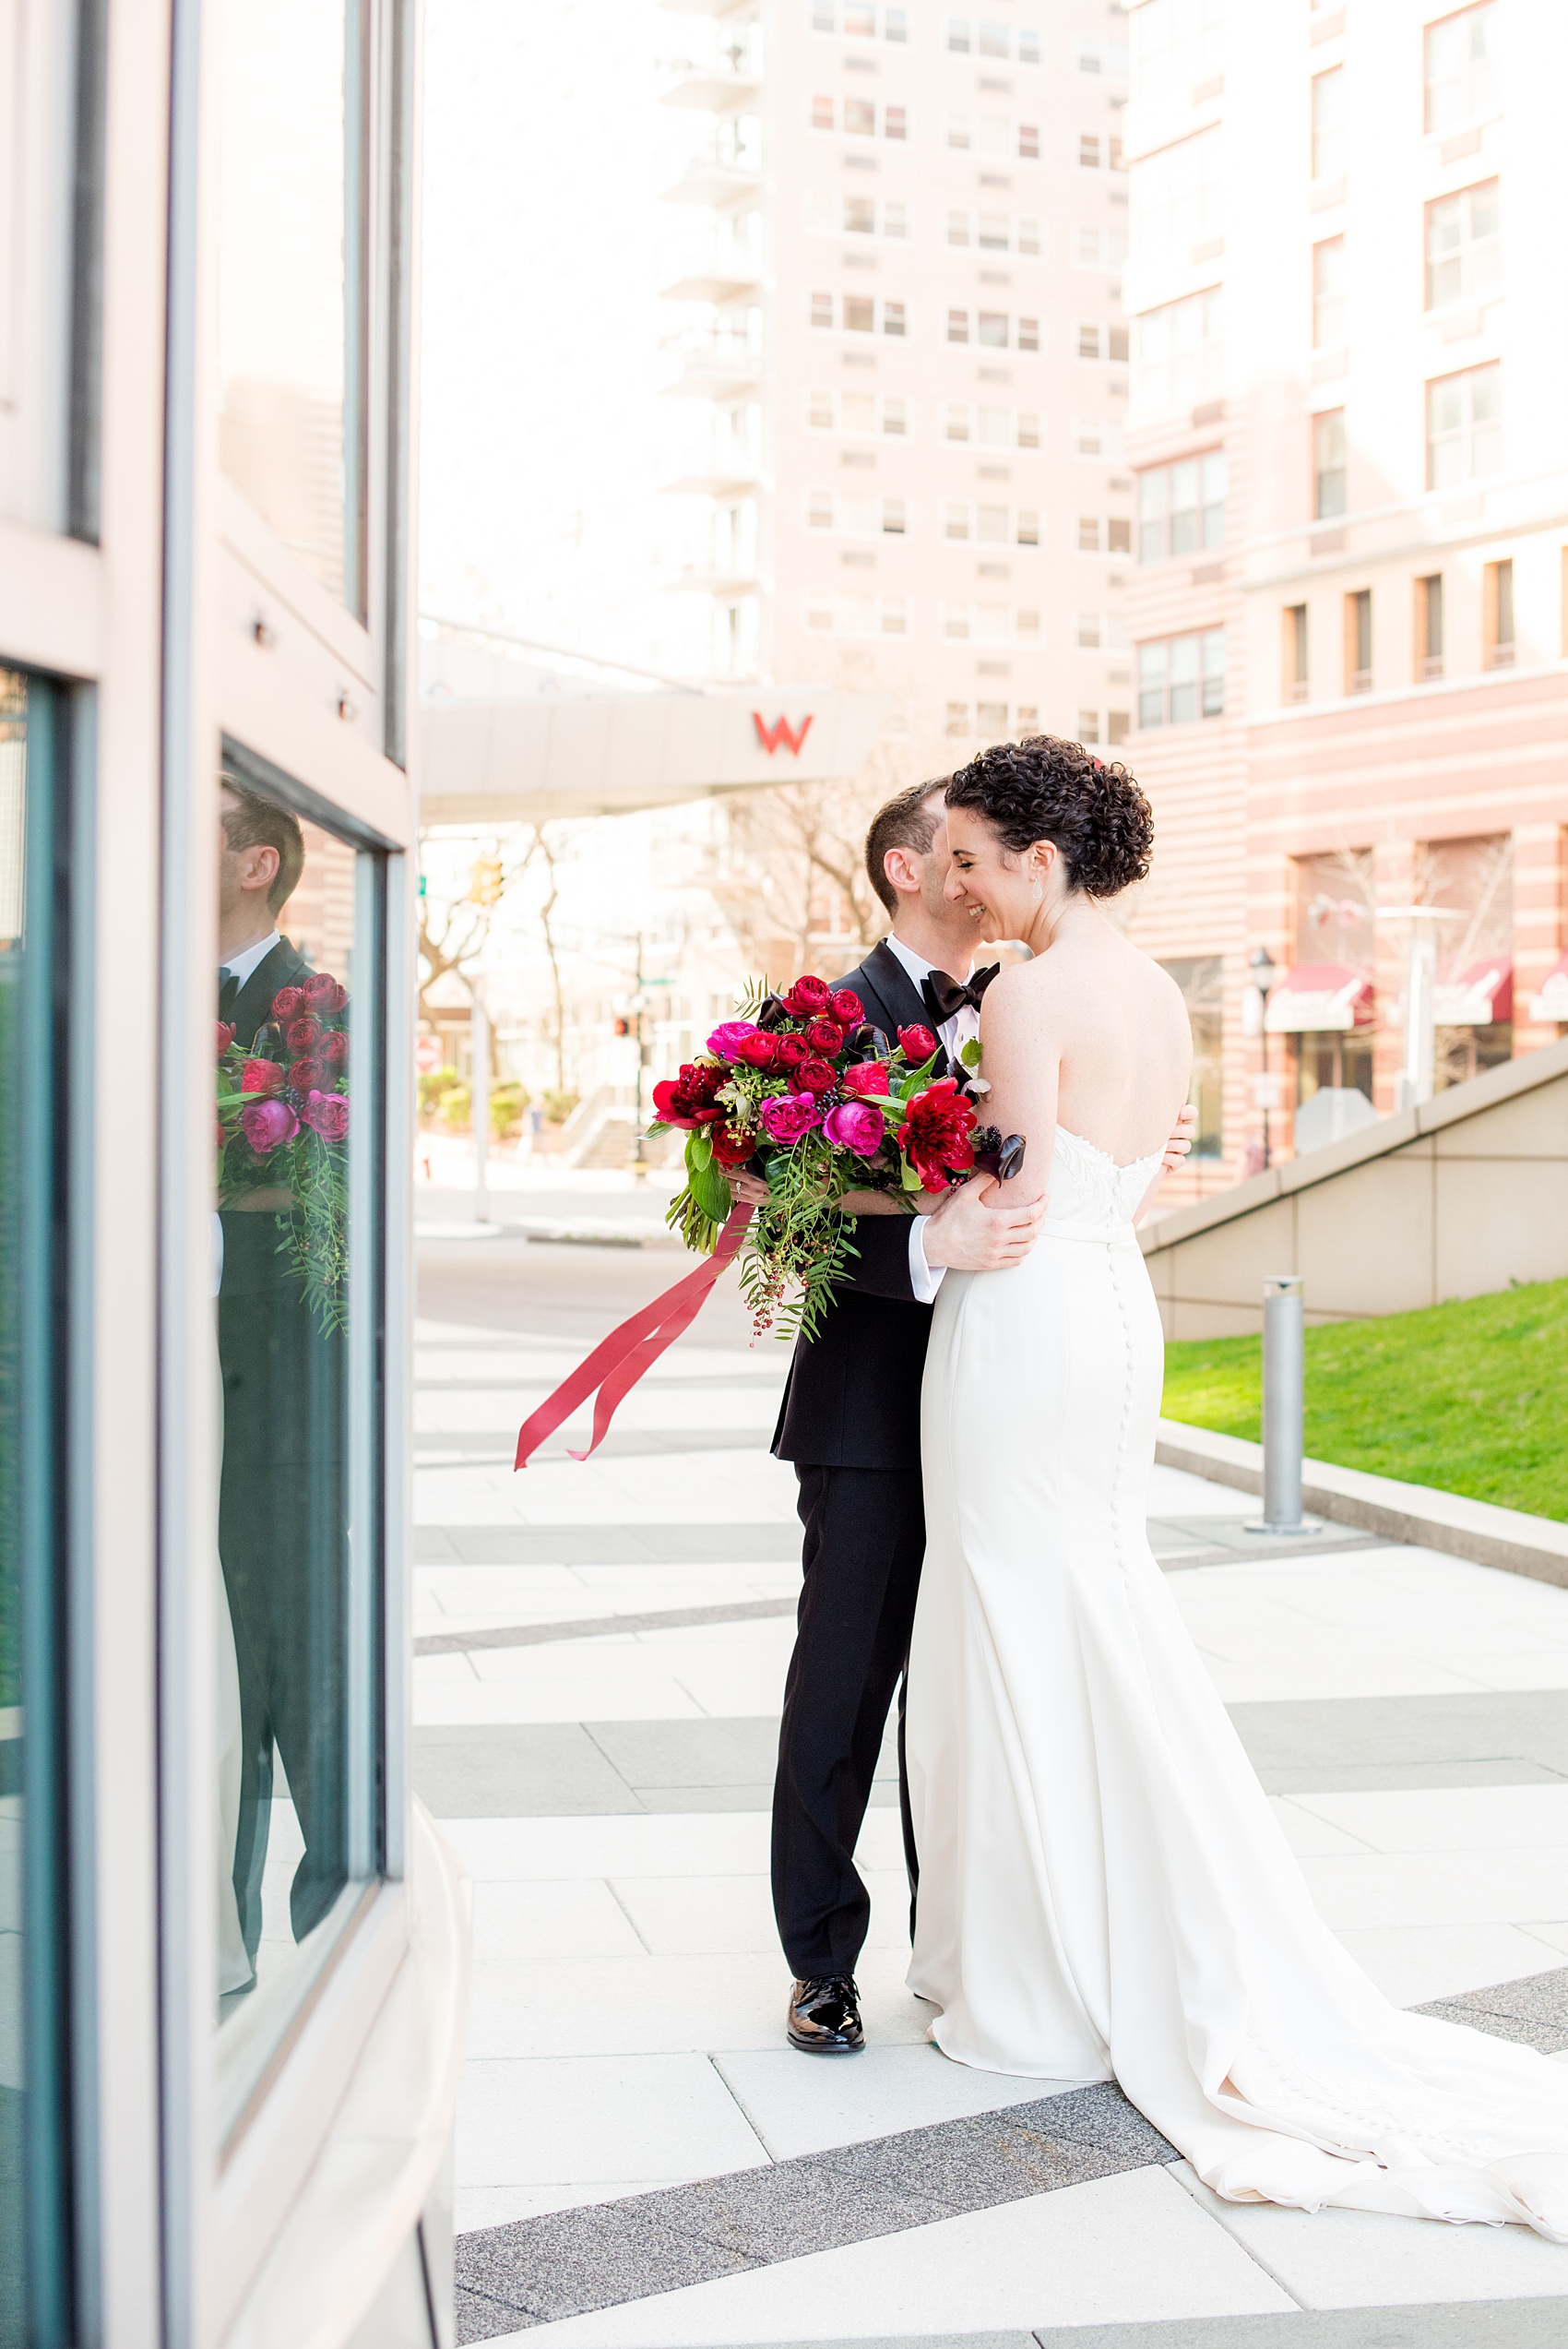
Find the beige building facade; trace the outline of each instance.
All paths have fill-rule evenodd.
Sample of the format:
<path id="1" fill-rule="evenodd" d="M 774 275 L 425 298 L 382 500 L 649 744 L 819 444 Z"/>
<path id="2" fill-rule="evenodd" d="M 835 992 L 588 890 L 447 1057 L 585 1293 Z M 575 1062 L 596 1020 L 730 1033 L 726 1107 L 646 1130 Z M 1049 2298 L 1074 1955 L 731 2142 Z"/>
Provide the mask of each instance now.
<path id="1" fill-rule="evenodd" d="M 1134 519 L 1123 444 L 1129 357 L 1121 298 L 1128 219 L 1123 146 L 1127 15 L 1101 0 L 1047 9 L 1033 0 L 988 0 L 984 16 L 877 0 L 754 0 L 690 6 L 689 61 L 667 96 L 694 113 L 694 160 L 670 198 L 694 208 L 691 272 L 667 289 L 677 305 L 671 388 L 691 402 L 692 455 L 683 481 L 701 539 L 685 583 L 712 596 L 717 673 L 885 691 L 895 698 L 911 772 L 951 766 L 984 740 L 1044 727 L 1099 742 L 1121 741 L 1132 720 L 1124 612 Z"/>
<path id="2" fill-rule="evenodd" d="M 1568 355 L 1555 242 L 1568 191 L 1550 107 L 1568 61 L 1568 21 L 1545 0 L 1486 0 L 1454 11 L 1410 0 L 1334 7 L 1288 0 L 1228 11 L 1218 0 L 1141 0 L 1130 12 L 1128 306 L 1134 333 L 1128 445 L 1138 558 L 1128 600 L 1135 691 L 1128 755 L 1158 810 L 1159 859 L 1133 914 L 1134 934 L 1182 977 L 1200 1039 L 1205 1132 L 1185 1194 L 1197 1198 L 1292 1151 L 1313 1149 L 1562 1036 L 1568 1013 L 1564 883 L 1568 438 L 1559 390 Z"/>

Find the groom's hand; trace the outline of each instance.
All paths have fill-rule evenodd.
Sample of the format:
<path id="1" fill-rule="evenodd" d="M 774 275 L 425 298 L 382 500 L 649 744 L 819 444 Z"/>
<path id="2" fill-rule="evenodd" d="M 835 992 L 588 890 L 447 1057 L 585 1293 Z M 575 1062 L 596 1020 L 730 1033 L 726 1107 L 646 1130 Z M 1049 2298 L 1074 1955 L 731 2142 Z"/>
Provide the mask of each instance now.
<path id="1" fill-rule="evenodd" d="M 1186 1155 L 1191 1151 L 1197 1117 L 1197 1109 L 1190 1103 L 1182 1108 L 1175 1129 L 1166 1144 L 1162 1163 L 1162 1171 L 1169 1172 L 1179 1168 Z"/>
<path id="2" fill-rule="evenodd" d="M 766 1180 L 748 1174 L 726 1170 L 726 1178 L 732 1197 L 738 1203 L 758 1208 L 766 1204 L 770 1196 L 769 1187 Z"/>
<path id="3" fill-rule="evenodd" d="M 1011 1204 L 1007 1189 L 992 1175 L 980 1175 L 949 1192 L 924 1226 L 924 1251 L 928 1266 L 969 1271 L 987 1271 L 1011 1268 L 1022 1262 L 1031 1250 L 1048 1210 L 1046 1198 L 1022 1205 Z"/>

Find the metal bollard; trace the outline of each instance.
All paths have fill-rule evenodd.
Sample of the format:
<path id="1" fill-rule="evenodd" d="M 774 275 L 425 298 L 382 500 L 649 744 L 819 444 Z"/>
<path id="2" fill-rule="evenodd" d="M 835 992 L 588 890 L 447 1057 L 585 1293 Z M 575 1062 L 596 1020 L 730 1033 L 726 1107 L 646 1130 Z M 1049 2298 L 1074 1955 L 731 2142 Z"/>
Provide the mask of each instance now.
<path id="1" fill-rule="evenodd" d="M 1263 1345 L 1264 1512 L 1261 1520 L 1246 1523 L 1247 1532 L 1301 1536 L 1320 1532 L 1321 1522 L 1303 1519 L 1301 1507 L 1303 1440 L 1303 1306 L 1301 1275 L 1265 1276 Z"/>

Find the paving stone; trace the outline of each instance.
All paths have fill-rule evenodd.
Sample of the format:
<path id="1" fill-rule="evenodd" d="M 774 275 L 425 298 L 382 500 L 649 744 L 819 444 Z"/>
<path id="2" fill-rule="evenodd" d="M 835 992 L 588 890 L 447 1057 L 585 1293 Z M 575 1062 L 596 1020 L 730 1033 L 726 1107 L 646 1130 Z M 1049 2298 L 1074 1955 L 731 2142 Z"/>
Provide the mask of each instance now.
<path id="1" fill-rule="evenodd" d="M 1415 2010 L 1551 2054 L 1568 2049 L 1568 1971 L 1567 1967 L 1424 2005 Z"/>
<path id="2" fill-rule="evenodd" d="M 1560 2349 L 1568 2336 L 1568 2297 L 1539 2299 L 1415 2305 L 1041 2329 L 1031 2337 L 1039 2349 Z M 892 2349 L 892 2345 L 858 2342 L 852 2349 Z M 919 2349 L 944 2349 L 942 2344 L 922 2340 Z M 810 2349 L 837 2349 L 835 2344 L 817 2343 Z"/>
<path id="3" fill-rule="evenodd" d="M 838 2248 L 1175 2158 L 1175 2151 L 1110 2083 L 682 2187 L 550 2214 L 458 2236 L 456 2258 L 465 2312 L 459 2338 L 468 2343 L 814 2253 Z"/>
<path id="4" fill-rule="evenodd" d="M 417 1524 L 414 1530 L 415 1564 L 569 1564 L 799 1563 L 802 1533 L 796 1523 L 685 1524 L 454 1525 Z"/>

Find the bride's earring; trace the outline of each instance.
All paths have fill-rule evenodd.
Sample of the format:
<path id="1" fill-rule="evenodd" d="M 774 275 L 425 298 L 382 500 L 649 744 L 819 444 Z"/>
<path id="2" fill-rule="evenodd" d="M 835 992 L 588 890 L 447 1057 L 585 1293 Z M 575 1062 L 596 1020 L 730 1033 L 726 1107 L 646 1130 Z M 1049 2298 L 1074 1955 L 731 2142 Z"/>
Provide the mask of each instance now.
<path id="1" fill-rule="evenodd" d="M 1041 900 L 1043 894 L 1043 885 L 1037 876 L 1031 885 L 1031 897 L 1037 902 Z"/>

